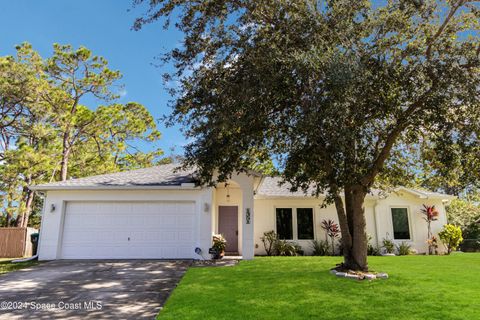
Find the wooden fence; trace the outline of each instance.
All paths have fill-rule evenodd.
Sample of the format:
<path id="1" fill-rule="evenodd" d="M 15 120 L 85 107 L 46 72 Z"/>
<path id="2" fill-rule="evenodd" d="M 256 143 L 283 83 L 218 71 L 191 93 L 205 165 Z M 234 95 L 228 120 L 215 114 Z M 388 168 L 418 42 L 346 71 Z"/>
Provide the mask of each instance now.
<path id="1" fill-rule="evenodd" d="M 12 258 L 23 257 L 32 255 L 32 245 L 30 237 L 31 234 L 37 232 L 37 230 L 33 228 L 21 228 L 13 227 L 11 228 L 0 228 L 0 258 Z"/>

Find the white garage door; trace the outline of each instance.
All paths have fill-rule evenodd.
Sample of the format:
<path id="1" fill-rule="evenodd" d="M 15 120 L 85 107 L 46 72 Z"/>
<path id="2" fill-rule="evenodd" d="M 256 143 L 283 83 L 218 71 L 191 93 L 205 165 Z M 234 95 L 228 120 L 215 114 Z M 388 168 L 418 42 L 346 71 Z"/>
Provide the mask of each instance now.
<path id="1" fill-rule="evenodd" d="M 193 258 L 195 246 L 195 208 L 193 202 L 153 202 L 149 203 L 141 202 L 69 202 L 66 207 L 61 254 L 62 259 L 164 259 Z"/>

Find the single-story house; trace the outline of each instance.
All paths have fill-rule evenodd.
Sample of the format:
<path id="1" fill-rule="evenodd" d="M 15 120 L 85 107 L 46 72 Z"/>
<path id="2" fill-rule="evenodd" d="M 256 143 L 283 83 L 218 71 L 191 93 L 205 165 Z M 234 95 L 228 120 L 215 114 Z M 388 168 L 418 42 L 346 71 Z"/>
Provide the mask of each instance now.
<path id="1" fill-rule="evenodd" d="M 209 259 L 213 234 L 222 233 L 227 240 L 227 253 L 240 255 L 245 259 L 252 259 L 254 255 L 266 254 L 260 238 L 265 231 L 275 230 L 280 238 L 289 239 L 300 245 L 306 254 L 311 253 L 311 239 L 326 239 L 321 224 L 323 218 L 338 221 L 334 206 L 321 207 L 323 199 L 309 196 L 301 192 L 290 192 L 288 185 L 279 185 L 280 178 L 263 176 L 255 173 L 234 175 L 228 182 L 212 187 L 196 187 L 193 170 L 177 171 L 177 165 L 168 164 L 143 169 L 95 176 L 33 186 L 31 189 L 44 193 L 45 199 L 39 241 L 39 260 L 71 259 Z M 368 195 L 365 204 L 367 231 L 371 236 L 373 245 L 380 246 L 385 237 L 397 243 L 406 241 L 419 252 L 427 251 L 427 226 L 420 212 L 423 204 L 435 205 L 440 213 L 439 220 L 432 223 L 432 230 L 435 235 L 447 221 L 444 206 L 452 197 L 448 195 L 405 188 L 400 188 L 385 197 L 379 193 Z"/>

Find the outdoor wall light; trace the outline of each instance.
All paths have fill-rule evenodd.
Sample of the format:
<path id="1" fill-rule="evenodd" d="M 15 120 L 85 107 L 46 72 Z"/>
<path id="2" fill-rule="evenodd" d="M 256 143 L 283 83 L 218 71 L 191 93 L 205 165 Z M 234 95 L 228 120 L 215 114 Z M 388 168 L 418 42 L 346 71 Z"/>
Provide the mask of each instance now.
<path id="1" fill-rule="evenodd" d="M 54 212 L 56 208 L 55 204 L 51 204 L 50 212 Z"/>
<path id="2" fill-rule="evenodd" d="M 227 183 L 225 183 L 226 193 L 226 201 L 229 202 L 230 202 L 230 195 L 229 184 Z"/>
<path id="3" fill-rule="evenodd" d="M 210 208 L 210 204 L 208 203 L 204 203 L 204 212 L 209 212 Z"/>

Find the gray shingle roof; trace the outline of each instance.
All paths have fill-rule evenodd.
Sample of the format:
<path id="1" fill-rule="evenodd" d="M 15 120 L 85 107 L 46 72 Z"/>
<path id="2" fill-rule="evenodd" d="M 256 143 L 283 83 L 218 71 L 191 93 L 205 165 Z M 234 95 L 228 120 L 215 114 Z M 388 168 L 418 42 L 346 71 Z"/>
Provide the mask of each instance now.
<path id="1" fill-rule="evenodd" d="M 171 187 L 180 186 L 184 183 L 194 183 L 193 170 L 186 170 L 176 171 L 178 164 L 166 164 L 163 165 L 135 170 L 87 177 L 83 178 L 73 179 L 62 182 L 57 182 L 33 186 L 32 189 L 38 190 L 61 189 L 73 189 L 78 188 L 82 189 L 95 188 L 110 188 L 147 187 Z"/>
<path id="2" fill-rule="evenodd" d="M 279 177 L 264 177 L 262 182 L 258 188 L 256 193 L 258 196 L 269 197 L 305 197 L 312 196 L 314 191 L 313 186 L 308 189 L 306 194 L 303 190 L 299 190 L 295 192 L 290 192 L 291 184 L 287 183 L 281 184 L 279 183 L 283 180 Z M 421 198 L 431 198 L 446 199 L 446 200 L 455 198 L 456 197 L 440 193 L 424 190 L 407 188 L 405 187 L 401 187 L 394 190 L 389 191 L 391 192 L 398 191 L 402 190 L 413 194 Z M 372 189 L 369 195 L 375 197 L 380 197 L 387 196 L 389 192 L 385 192 L 377 189 Z"/>
<path id="3" fill-rule="evenodd" d="M 195 169 L 183 170 L 178 169 L 179 164 L 166 164 L 148 168 L 94 176 L 64 181 L 38 185 L 30 187 L 33 190 L 52 190 L 85 189 L 120 189 L 149 188 L 184 188 L 183 184 L 188 184 L 187 187 L 191 188 L 195 182 L 194 175 Z M 299 190 L 295 192 L 290 192 L 291 184 L 288 183 L 280 184 L 282 178 L 264 176 L 256 192 L 257 196 L 272 197 L 305 197 L 312 196 L 314 189 L 312 186 L 305 195 L 304 190 Z M 421 198 L 434 198 L 451 199 L 455 197 L 439 193 L 422 190 L 411 189 L 400 187 L 398 191 L 403 190 L 414 194 Z M 382 193 L 378 190 L 372 190 L 371 195 L 378 196 Z"/>
<path id="4" fill-rule="evenodd" d="M 257 190 L 257 195 L 261 196 L 278 197 L 305 197 L 306 195 L 303 190 L 299 190 L 295 192 L 290 191 L 291 187 L 291 183 L 285 183 L 280 186 L 280 182 L 283 180 L 279 177 L 267 177 L 266 175 Z M 307 192 L 307 196 L 311 196 L 315 189 L 312 186 Z"/>

